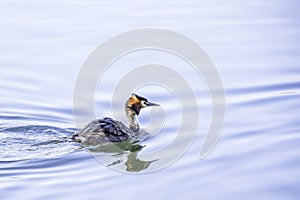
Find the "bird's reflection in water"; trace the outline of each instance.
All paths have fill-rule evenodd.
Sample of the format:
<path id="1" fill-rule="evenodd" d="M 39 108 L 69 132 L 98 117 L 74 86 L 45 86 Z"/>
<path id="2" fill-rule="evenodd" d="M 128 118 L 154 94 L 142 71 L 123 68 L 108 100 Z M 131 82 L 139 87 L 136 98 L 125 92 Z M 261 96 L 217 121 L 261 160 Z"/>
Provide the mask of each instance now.
<path id="1" fill-rule="evenodd" d="M 122 169 L 124 169 L 129 172 L 139 172 L 147 168 L 154 162 L 158 160 L 146 161 L 140 160 L 138 157 L 139 152 L 145 147 L 141 145 L 137 142 L 133 142 L 129 140 L 127 141 L 116 143 L 108 143 L 95 146 L 87 146 L 88 151 L 92 152 L 95 157 L 106 163 L 108 167 L 113 167 L 120 168 L 120 164 Z"/>
<path id="2" fill-rule="evenodd" d="M 152 163 L 158 160 L 147 161 L 143 161 L 141 160 L 137 157 L 138 153 L 139 152 L 130 152 L 127 157 L 127 161 L 125 163 L 126 167 L 126 171 L 131 172 L 138 172 L 148 168 L 150 165 Z"/>

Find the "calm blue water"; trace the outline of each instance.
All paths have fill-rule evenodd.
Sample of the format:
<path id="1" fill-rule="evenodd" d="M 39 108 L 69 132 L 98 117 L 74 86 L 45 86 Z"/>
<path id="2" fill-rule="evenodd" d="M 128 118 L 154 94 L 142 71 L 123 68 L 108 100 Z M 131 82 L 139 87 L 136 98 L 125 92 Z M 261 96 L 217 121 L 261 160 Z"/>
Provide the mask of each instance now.
<path id="1" fill-rule="evenodd" d="M 0 4 L 0 71 L 0 199 L 127 199 L 131 198 L 154 199 L 298 199 L 300 195 L 299 187 L 300 183 L 300 123 L 299 119 L 300 103 L 300 61 L 299 52 L 300 40 L 299 3 L 295 1 L 274 0 L 270 1 L 175 1 L 169 2 L 155 1 L 68 1 L 2 0 Z M 77 75 L 83 62 L 97 46 L 118 33 L 143 27 L 152 27 L 165 28 L 179 32 L 191 38 L 204 48 L 215 64 L 222 78 L 226 93 L 226 119 L 222 136 L 209 156 L 203 160 L 199 160 L 200 151 L 211 116 L 210 100 L 204 84 L 195 86 L 196 94 L 199 98 L 200 122 L 199 132 L 192 145 L 177 162 L 161 170 L 150 173 L 140 173 L 152 164 L 140 161 L 135 153 L 123 152 L 122 154 L 106 153 L 101 150 L 97 153 L 114 161 L 110 166 L 119 166 L 132 173 L 122 173 L 99 163 L 86 149 L 68 139 L 76 130 L 73 113 L 73 92 Z M 98 87 L 104 96 L 95 95 L 96 116 L 110 116 L 111 80 L 120 76 L 119 65 L 134 66 L 151 62 L 169 64 L 180 71 L 180 59 L 161 52 L 144 52 L 147 56 L 139 52 L 115 63 L 115 68 L 111 68 L 111 75 L 106 77 L 107 83 Z M 140 145 L 147 145 L 141 150 L 150 152 L 165 147 L 174 136 L 173 131 L 178 123 L 177 101 L 165 90 L 158 92 L 150 86 L 139 91 L 159 103 L 169 106 L 170 111 L 165 130 Z M 146 111 L 141 117 L 142 124 L 147 125 L 149 118 Z M 194 73 L 185 72 L 184 76 L 193 82 Z M 129 69 L 124 66 L 122 73 Z"/>

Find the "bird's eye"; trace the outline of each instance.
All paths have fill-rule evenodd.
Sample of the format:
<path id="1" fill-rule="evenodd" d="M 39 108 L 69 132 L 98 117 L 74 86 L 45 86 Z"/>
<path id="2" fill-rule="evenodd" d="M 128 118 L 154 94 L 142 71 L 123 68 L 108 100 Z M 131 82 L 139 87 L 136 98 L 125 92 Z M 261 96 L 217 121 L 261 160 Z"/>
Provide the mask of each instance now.
<path id="1" fill-rule="evenodd" d="M 141 101 L 142 106 L 145 107 L 147 106 L 147 102 L 143 100 L 144 101 Z"/>

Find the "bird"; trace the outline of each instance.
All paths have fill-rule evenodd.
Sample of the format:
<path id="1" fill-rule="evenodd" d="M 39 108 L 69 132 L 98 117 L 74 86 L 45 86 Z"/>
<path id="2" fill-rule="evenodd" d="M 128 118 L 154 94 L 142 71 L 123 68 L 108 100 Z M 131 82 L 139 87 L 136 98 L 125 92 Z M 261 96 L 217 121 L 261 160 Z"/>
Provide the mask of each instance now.
<path id="1" fill-rule="evenodd" d="M 129 127 L 121 122 L 113 119 L 109 117 L 107 117 L 100 119 L 96 119 L 92 121 L 88 124 L 80 131 L 76 133 L 72 136 L 72 139 L 77 142 L 81 142 L 88 145 L 93 145 L 102 144 L 108 142 L 121 142 L 126 141 L 132 138 L 136 137 L 141 134 L 145 130 L 142 130 L 137 119 L 137 117 L 142 109 L 148 107 L 155 106 L 159 106 L 159 104 L 150 102 L 144 97 L 142 97 L 132 92 L 132 94 L 125 104 L 125 113 L 128 120 Z"/>

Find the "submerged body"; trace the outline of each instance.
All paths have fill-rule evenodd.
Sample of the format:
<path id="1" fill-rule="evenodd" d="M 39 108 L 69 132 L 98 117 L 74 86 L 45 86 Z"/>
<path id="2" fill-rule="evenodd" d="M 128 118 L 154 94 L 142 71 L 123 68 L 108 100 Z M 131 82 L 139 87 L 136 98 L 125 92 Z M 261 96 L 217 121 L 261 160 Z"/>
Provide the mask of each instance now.
<path id="1" fill-rule="evenodd" d="M 129 123 L 129 128 L 120 121 L 116 121 L 111 118 L 96 119 L 91 122 L 79 132 L 74 134 L 72 138 L 78 142 L 82 142 L 86 144 L 91 145 L 99 144 L 107 142 L 122 142 L 139 135 L 142 131 L 139 125 L 137 118 L 136 118 L 139 114 L 141 109 L 150 106 L 158 106 L 158 104 L 151 103 L 145 98 L 139 96 L 135 94 L 131 94 L 133 95 L 126 101 L 125 106 L 125 110 L 127 118 Z"/>

